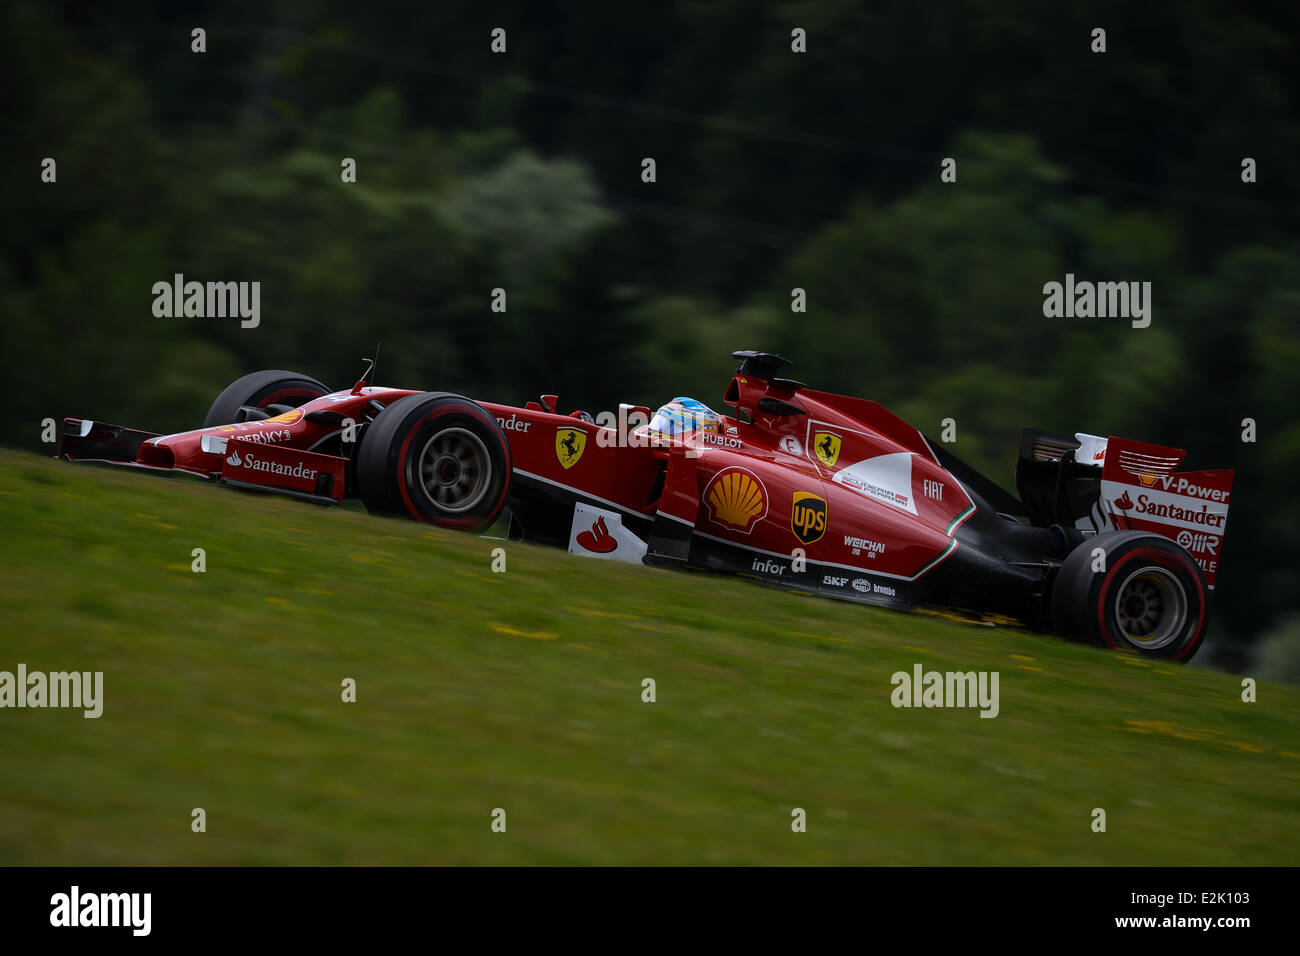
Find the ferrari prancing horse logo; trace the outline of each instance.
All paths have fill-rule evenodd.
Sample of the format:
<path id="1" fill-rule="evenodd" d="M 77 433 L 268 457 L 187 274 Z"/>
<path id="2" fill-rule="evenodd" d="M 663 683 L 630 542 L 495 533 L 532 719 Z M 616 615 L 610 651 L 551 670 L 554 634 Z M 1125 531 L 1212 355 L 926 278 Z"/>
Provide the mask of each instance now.
<path id="1" fill-rule="evenodd" d="M 841 447 L 841 437 L 828 431 L 814 432 L 813 441 L 814 448 L 818 459 L 828 468 L 833 467 L 838 459 Z"/>
<path id="2" fill-rule="evenodd" d="M 576 465 L 583 455 L 587 438 L 587 433 L 579 428 L 562 427 L 557 429 L 555 443 L 557 458 L 562 467 L 567 470 Z"/>

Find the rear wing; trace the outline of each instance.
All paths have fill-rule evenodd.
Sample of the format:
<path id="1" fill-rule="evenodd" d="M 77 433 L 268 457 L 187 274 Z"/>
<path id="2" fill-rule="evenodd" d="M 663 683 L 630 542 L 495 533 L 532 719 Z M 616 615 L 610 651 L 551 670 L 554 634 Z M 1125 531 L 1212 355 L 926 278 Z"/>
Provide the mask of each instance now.
<path id="1" fill-rule="evenodd" d="M 1031 429 L 1023 431 L 1017 485 L 1035 524 L 1066 524 L 1089 533 L 1129 529 L 1161 535 L 1184 547 L 1199 564 L 1210 588 L 1215 587 L 1235 472 L 1231 470 L 1177 472 L 1187 452 L 1183 450 L 1120 437 L 1105 438 L 1079 433 L 1071 438 Z"/>
<path id="2" fill-rule="evenodd" d="M 1185 455 L 1183 451 L 1128 439 L 1110 438 L 1104 451 L 1099 509 L 1112 529 L 1148 531 L 1170 538 L 1189 551 L 1202 569 L 1209 587 L 1214 588 L 1226 526 L 1231 492 L 1235 473 L 1231 470 L 1175 472 Z"/>

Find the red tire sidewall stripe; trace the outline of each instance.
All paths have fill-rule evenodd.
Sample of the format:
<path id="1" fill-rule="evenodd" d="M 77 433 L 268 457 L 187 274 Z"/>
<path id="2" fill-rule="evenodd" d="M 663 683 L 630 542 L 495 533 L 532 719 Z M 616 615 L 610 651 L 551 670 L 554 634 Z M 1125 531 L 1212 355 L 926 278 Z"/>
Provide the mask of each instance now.
<path id="1" fill-rule="evenodd" d="M 267 405 L 275 403 L 277 399 L 290 396 L 294 397 L 305 394 L 310 395 L 309 401 L 326 393 L 315 394 L 311 388 L 306 386 L 297 386 L 299 387 L 282 388 L 259 400 L 258 407 L 263 408 Z"/>
<path id="2" fill-rule="evenodd" d="M 407 430 L 407 434 L 398 452 L 396 472 L 399 492 L 409 515 L 418 521 L 427 521 L 427 516 L 415 506 L 407 490 L 406 465 L 409 448 L 414 438 L 426 424 L 450 414 L 464 414 L 476 419 L 491 428 L 497 427 L 495 420 L 484 412 L 457 404 L 430 411 L 423 415 Z M 441 526 L 452 528 L 467 528 L 481 525 L 483 518 L 443 518 L 438 520 Z M 499 496 L 488 514 L 495 516 L 508 493 L 509 482 L 505 481 Z M 508 442 L 506 444 L 505 466 L 507 474 L 512 470 Z"/>
<path id="3" fill-rule="evenodd" d="M 1177 555 L 1159 549 L 1147 547 L 1136 549 L 1123 555 L 1118 563 L 1112 566 L 1103 580 L 1099 591 L 1097 605 L 1097 616 L 1100 636 L 1109 648 L 1116 648 L 1120 645 L 1109 636 L 1106 618 L 1106 597 L 1111 581 L 1118 572 L 1135 560 L 1149 560 L 1154 564 L 1174 570 L 1188 571 L 1187 566 L 1177 560 Z M 1183 649 L 1171 660 L 1179 660 L 1197 645 L 1205 625 L 1208 610 L 1203 582 L 1199 574 L 1192 573 L 1199 601 L 1199 610 L 1196 629 L 1190 639 L 1185 642 Z"/>

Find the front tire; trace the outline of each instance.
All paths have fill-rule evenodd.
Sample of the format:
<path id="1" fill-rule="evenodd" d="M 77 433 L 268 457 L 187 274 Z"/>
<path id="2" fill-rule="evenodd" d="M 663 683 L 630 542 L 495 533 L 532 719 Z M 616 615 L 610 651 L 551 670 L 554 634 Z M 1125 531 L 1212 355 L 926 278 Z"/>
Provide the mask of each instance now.
<path id="1" fill-rule="evenodd" d="M 321 382 L 297 372 L 276 369 L 254 372 L 239 378 L 225 389 L 212 404 L 204 421 L 204 428 L 240 422 L 240 409 L 244 406 L 268 410 L 272 406 L 295 408 L 329 393 L 330 389 Z"/>
<path id="2" fill-rule="evenodd" d="M 448 528 L 473 532 L 483 530 L 494 522 L 505 505 L 512 467 L 509 444 L 494 417 L 477 403 L 450 393 L 422 393 L 402 398 L 383 410 L 364 434 L 356 457 L 357 490 L 368 510 L 374 513 L 396 514 Z"/>
<path id="3" fill-rule="evenodd" d="M 1146 657 L 1176 661 L 1189 661 L 1203 643 L 1207 631 L 1208 589 L 1202 571 L 1188 552 L 1167 538 L 1144 532 L 1126 531 L 1092 535 L 1070 553 L 1061 567 L 1052 588 L 1051 605 L 1056 626 L 1068 636 L 1113 648 L 1132 650 Z M 1104 563 L 1100 570 L 1094 570 L 1096 548 L 1104 551 Z"/>

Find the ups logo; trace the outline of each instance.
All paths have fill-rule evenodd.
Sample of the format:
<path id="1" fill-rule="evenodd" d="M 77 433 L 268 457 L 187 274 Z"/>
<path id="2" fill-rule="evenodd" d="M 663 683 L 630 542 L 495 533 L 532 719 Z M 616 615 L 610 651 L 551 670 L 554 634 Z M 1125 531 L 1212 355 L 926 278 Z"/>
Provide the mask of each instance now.
<path id="1" fill-rule="evenodd" d="M 791 528 L 794 535 L 802 544 L 811 544 L 823 538 L 827 525 L 827 504 L 824 498 L 811 493 L 795 491 L 793 495 L 791 519 Z"/>

